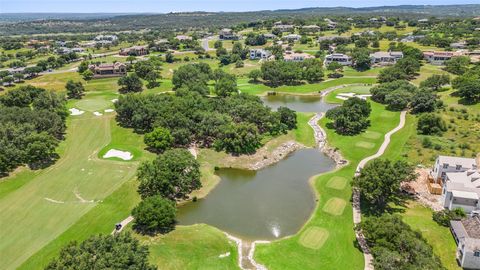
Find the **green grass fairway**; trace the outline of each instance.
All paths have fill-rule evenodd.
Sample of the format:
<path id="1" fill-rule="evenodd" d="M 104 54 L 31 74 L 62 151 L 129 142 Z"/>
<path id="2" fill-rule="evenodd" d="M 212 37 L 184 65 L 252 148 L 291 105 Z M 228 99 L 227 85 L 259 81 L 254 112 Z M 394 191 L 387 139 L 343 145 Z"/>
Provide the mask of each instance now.
<path id="1" fill-rule="evenodd" d="M 358 162 L 363 158 L 371 155 L 377 151 L 376 147 L 372 149 L 367 149 L 355 147 L 356 142 L 363 139 L 362 135 L 350 136 L 343 136 L 336 134 L 334 130 L 325 128 L 328 119 L 324 118 L 319 122 L 326 130 L 329 145 L 339 149 L 344 157 L 350 161 L 349 165 L 338 170 L 317 176 L 312 182 L 314 189 L 319 195 L 318 204 L 310 219 L 299 233 L 291 237 L 278 240 L 268 244 L 258 244 L 255 253 L 255 260 L 264 265 L 270 270 L 297 269 L 317 269 L 336 270 L 341 269 L 362 270 L 364 265 L 363 255 L 355 245 L 356 239 L 354 234 L 353 223 L 352 206 L 349 202 L 351 195 L 351 189 L 349 185 Z M 371 124 L 368 130 L 382 135 L 380 138 L 370 140 L 376 145 L 380 145 L 383 140 L 383 135 L 398 125 L 399 119 L 399 112 L 386 111 L 383 105 L 371 101 L 372 111 L 370 118 Z M 316 250 L 307 248 L 299 243 L 300 236 L 312 226 L 320 227 L 329 232 L 329 237 L 325 241 L 322 248 Z M 333 198 L 343 199 L 346 203 L 343 213 L 339 215 L 330 215 L 322 211 L 327 202 Z M 348 179 L 347 187 L 342 190 L 333 189 L 328 186 L 329 180 L 336 176 Z M 282 256 L 278 254 L 288 254 L 288 256 Z M 383 113 L 386 117 L 379 117 Z"/>
<path id="2" fill-rule="evenodd" d="M 163 236 L 159 236 L 152 238 L 144 237 L 140 237 L 141 241 L 150 246 L 150 261 L 159 267 L 159 269 L 240 269 L 237 265 L 238 257 L 236 245 L 233 241 L 228 240 L 225 234 L 216 228 L 203 224 L 188 226 L 178 226 L 175 231 Z M 230 253 L 229 255 L 222 258 L 218 256 Z"/>
<path id="3" fill-rule="evenodd" d="M 121 162 L 101 159 L 97 157 L 99 151 L 108 144 L 115 146 L 120 142 L 128 149 L 140 153 L 144 147 L 141 136 L 133 134 L 130 130 L 119 128 L 114 123 L 114 114 L 108 114 L 98 117 L 89 112 L 79 116 L 73 116 L 68 119 L 66 139 L 60 146 L 58 150 L 61 157 L 55 164 L 43 170 L 33 172 L 26 169 L 0 182 L 0 210 L 2 214 L 0 236 L 0 260 L 2 264 L 2 269 L 16 269 L 31 256 L 60 236 L 86 214 L 97 206 L 101 207 L 108 196 L 129 179 L 133 179 L 138 162 Z M 108 104 L 111 93 L 104 93 L 103 102 L 94 102 L 101 99 L 101 95 L 92 91 L 82 101 L 90 106 L 92 110 L 97 110 L 94 105 Z M 83 222 L 84 226 L 89 226 L 96 217 L 90 217 L 90 221 Z M 111 228 L 118 217 L 104 225 Z M 62 246 L 70 239 L 63 239 Z M 74 101 L 68 103 L 71 106 Z"/>
<path id="4" fill-rule="evenodd" d="M 327 187 L 335 189 L 340 190 L 344 189 L 347 183 L 347 179 L 343 177 L 337 176 L 333 176 L 327 183 Z"/>
<path id="5" fill-rule="evenodd" d="M 362 137 L 369 139 L 377 139 L 381 137 L 383 135 L 377 132 L 367 131 L 366 132 L 362 134 Z"/>
<path id="6" fill-rule="evenodd" d="M 299 239 L 299 243 L 303 246 L 312 249 L 320 249 L 324 244 L 328 238 L 329 237 L 329 233 L 328 231 L 324 229 L 319 227 L 314 226 L 306 229 L 301 235 Z"/>
<path id="7" fill-rule="evenodd" d="M 338 198 L 330 198 L 325 204 L 323 208 L 322 208 L 324 212 L 334 215 L 340 215 L 342 214 L 344 210 L 346 205 L 346 201 L 342 199 Z"/>
<path id="8" fill-rule="evenodd" d="M 370 142 L 362 141 L 360 141 L 356 143 L 355 146 L 358 147 L 362 148 L 371 149 L 375 147 L 375 144 Z"/>

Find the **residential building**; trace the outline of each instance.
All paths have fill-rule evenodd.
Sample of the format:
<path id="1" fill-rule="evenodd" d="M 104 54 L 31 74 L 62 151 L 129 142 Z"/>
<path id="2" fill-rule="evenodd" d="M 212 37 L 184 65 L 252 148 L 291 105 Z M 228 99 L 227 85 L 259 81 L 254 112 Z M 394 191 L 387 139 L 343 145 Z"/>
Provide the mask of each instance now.
<path id="1" fill-rule="evenodd" d="M 274 25 L 272 29 L 279 30 L 277 31 L 284 32 L 292 32 L 294 31 L 294 27 L 293 25 L 281 24 L 276 24 L 278 25 Z"/>
<path id="2" fill-rule="evenodd" d="M 410 35 L 412 34 L 409 35 L 405 37 L 400 40 L 402 42 L 414 42 L 425 37 L 425 35 Z"/>
<path id="3" fill-rule="evenodd" d="M 458 52 L 430 51 L 426 51 L 424 52 L 423 53 L 424 59 L 428 62 L 434 65 L 442 65 L 446 62 L 445 61 L 449 60 L 453 57 L 457 56 L 461 56 L 462 54 Z"/>
<path id="4" fill-rule="evenodd" d="M 333 30 L 337 27 L 337 23 L 327 18 L 323 20 L 326 22 L 327 22 L 327 29 L 329 30 Z"/>
<path id="5" fill-rule="evenodd" d="M 436 183 L 444 183 L 446 178 L 446 173 L 453 172 L 465 172 L 473 169 L 477 169 L 477 161 L 473 158 L 468 158 L 448 156 L 438 156 L 434 164 L 433 168 L 430 172 L 430 175 Z"/>
<path id="6" fill-rule="evenodd" d="M 148 54 L 148 47 L 146 46 L 131 46 L 133 47 L 121 49 L 119 53 L 120 55 L 125 56 L 131 55 L 138 56 L 142 56 Z"/>
<path id="7" fill-rule="evenodd" d="M 480 195 L 480 173 L 479 173 L 476 160 L 472 158 L 467 158 L 447 156 L 439 156 L 430 172 L 430 175 L 434 182 L 438 184 L 442 187 L 442 192 L 441 201 L 444 208 L 452 210 L 456 208 L 461 208 L 465 210 L 465 212 L 469 213 L 480 209 L 480 205 L 479 201 Z"/>
<path id="8" fill-rule="evenodd" d="M 383 51 L 373 53 L 369 55 L 372 61 L 372 64 L 383 65 L 388 65 L 395 64 L 399 59 L 403 58 L 403 53 L 399 51 L 391 51 L 387 52 Z"/>
<path id="9" fill-rule="evenodd" d="M 458 263 L 462 268 L 467 269 L 480 269 L 480 219 L 478 214 L 472 216 L 462 220 L 454 220 L 450 221 L 450 225 L 451 231 L 457 245 L 456 258 Z"/>
<path id="10" fill-rule="evenodd" d="M 238 38 L 238 36 L 232 31 L 234 30 L 227 28 L 225 28 L 219 31 L 219 38 L 223 40 L 237 40 Z"/>
<path id="11" fill-rule="evenodd" d="M 287 34 L 289 35 L 285 35 L 283 38 L 289 41 L 293 41 L 295 42 L 300 40 L 301 39 L 301 35 L 297 34 Z"/>
<path id="12" fill-rule="evenodd" d="M 191 36 L 183 35 L 177 35 L 175 38 L 178 40 L 182 41 L 187 40 L 192 40 L 192 37 Z"/>
<path id="13" fill-rule="evenodd" d="M 106 45 L 111 44 L 117 41 L 118 39 L 119 38 L 115 35 L 98 35 L 94 38 L 94 42 L 97 44 Z"/>
<path id="14" fill-rule="evenodd" d="M 120 62 L 116 62 L 116 63 L 111 64 L 89 65 L 89 69 L 93 72 L 94 76 L 94 78 L 115 77 L 120 76 L 125 76 L 127 73 L 127 69 L 125 64 Z"/>
<path id="15" fill-rule="evenodd" d="M 462 42 L 455 42 L 450 44 L 450 47 L 454 49 L 463 49 L 467 48 L 467 43 L 464 41 L 460 41 Z"/>
<path id="16" fill-rule="evenodd" d="M 302 29 L 306 32 L 317 32 L 321 30 L 321 28 L 317 25 L 306 25 L 308 26 L 303 26 Z"/>
<path id="17" fill-rule="evenodd" d="M 274 39 L 278 37 L 274 34 L 270 33 L 266 33 L 262 35 L 267 39 Z"/>
<path id="18" fill-rule="evenodd" d="M 332 35 L 334 36 L 322 36 L 318 37 L 317 41 L 319 42 L 327 40 L 331 41 L 338 38 L 345 38 L 347 37 L 343 37 L 336 35 Z"/>
<path id="19" fill-rule="evenodd" d="M 326 55 L 324 63 L 325 66 L 327 66 L 331 63 L 333 62 L 337 62 L 342 65 L 345 66 L 352 65 L 352 59 L 350 56 L 343 54 L 336 53 L 332 54 Z"/>
<path id="20" fill-rule="evenodd" d="M 263 60 L 267 60 L 272 56 L 271 52 L 264 49 L 251 49 L 250 52 L 250 59 L 252 60 L 259 59 Z"/>
<path id="21" fill-rule="evenodd" d="M 59 54 L 68 54 L 73 52 L 78 53 L 83 53 L 84 51 L 84 49 L 79 47 L 70 48 L 66 47 L 60 47 L 56 49 L 56 52 Z"/>
<path id="22" fill-rule="evenodd" d="M 284 61 L 290 62 L 288 61 L 295 62 L 301 62 L 307 59 L 312 59 L 316 58 L 312 55 L 305 53 L 297 53 L 287 52 L 283 54 Z"/>

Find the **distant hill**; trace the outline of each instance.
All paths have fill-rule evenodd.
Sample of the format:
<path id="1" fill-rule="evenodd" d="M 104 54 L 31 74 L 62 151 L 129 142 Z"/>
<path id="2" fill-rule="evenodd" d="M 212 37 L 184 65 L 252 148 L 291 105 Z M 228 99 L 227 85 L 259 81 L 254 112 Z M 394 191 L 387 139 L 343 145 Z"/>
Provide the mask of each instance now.
<path id="1" fill-rule="evenodd" d="M 129 14 L 125 15 L 117 14 L 0 14 L 0 35 L 25 34 L 90 32 L 136 30 L 145 29 L 174 30 L 196 28 L 215 28 L 269 19 L 294 18 L 306 19 L 321 16 L 348 15 L 363 15 L 370 14 L 374 16 L 398 16 L 416 19 L 432 16 L 441 17 L 467 17 L 480 16 L 480 3 L 470 5 L 410 5 L 355 8 L 342 7 L 324 8 L 307 8 L 292 10 L 284 10 L 241 12 L 193 12 L 158 14 Z"/>

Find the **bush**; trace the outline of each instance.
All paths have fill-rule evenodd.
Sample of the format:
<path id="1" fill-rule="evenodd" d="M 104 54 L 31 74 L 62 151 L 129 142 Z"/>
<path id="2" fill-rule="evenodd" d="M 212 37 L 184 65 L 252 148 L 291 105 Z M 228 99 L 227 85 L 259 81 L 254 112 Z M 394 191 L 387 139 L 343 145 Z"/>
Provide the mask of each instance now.
<path id="1" fill-rule="evenodd" d="M 446 124 L 444 120 L 439 116 L 435 114 L 431 113 L 427 113 L 421 115 L 418 120 L 417 128 L 417 132 L 420 134 L 427 135 L 440 135 L 447 130 Z"/>
<path id="2" fill-rule="evenodd" d="M 155 128 L 152 132 L 145 134 L 144 139 L 145 144 L 152 149 L 157 152 L 162 152 L 171 147 L 172 144 L 174 140 L 173 136 L 171 135 L 169 130 L 165 128 L 159 127 Z"/>
<path id="3" fill-rule="evenodd" d="M 147 198 L 139 203 L 132 211 L 132 215 L 134 218 L 134 223 L 133 228 L 137 231 L 143 234 L 151 234 L 160 233 L 164 234 L 174 229 L 175 225 L 176 211 L 175 203 L 158 195 Z"/>
<path id="4" fill-rule="evenodd" d="M 454 208 L 456 209 L 452 210 L 445 209 L 441 211 L 435 212 L 433 213 L 432 217 L 435 222 L 442 226 L 449 227 L 450 225 L 450 221 L 453 220 L 458 220 L 466 217 L 466 214 L 462 208 Z"/>

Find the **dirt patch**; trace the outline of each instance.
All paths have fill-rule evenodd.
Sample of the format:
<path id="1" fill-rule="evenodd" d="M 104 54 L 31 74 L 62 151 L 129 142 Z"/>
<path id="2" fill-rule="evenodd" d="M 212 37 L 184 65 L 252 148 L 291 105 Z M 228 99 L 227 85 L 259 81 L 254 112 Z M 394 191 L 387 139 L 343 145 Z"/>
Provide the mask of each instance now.
<path id="1" fill-rule="evenodd" d="M 345 188 L 347 181 L 347 179 L 343 177 L 337 176 L 333 176 L 327 183 L 327 187 L 339 190 L 343 190 Z"/>
<path id="2" fill-rule="evenodd" d="M 427 185 L 429 172 L 430 170 L 426 168 L 418 168 L 415 172 L 417 173 L 417 177 L 414 181 L 406 183 L 402 183 L 402 189 L 415 196 L 418 202 L 427 207 L 435 211 L 439 211 L 443 209 L 441 202 L 441 195 L 436 195 L 430 193 Z"/>
<path id="3" fill-rule="evenodd" d="M 340 198 L 330 198 L 325 204 L 323 208 L 323 211 L 333 215 L 341 215 L 343 212 L 346 205 L 346 201 Z"/>
<path id="4" fill-rule="evenodd" d="M 315 227 L 310 227 L 305 230 L 301 235 L 298 242 L 303 246 L 307 248 L 314 249 L 316 250 L 321 248 L 329 237 L 329 233 L 326 229 L 319 227 L 313 226 Z"/>

